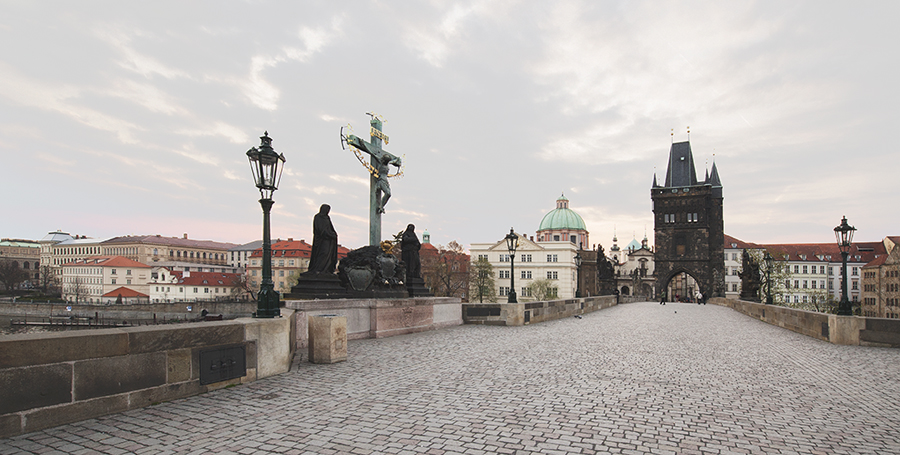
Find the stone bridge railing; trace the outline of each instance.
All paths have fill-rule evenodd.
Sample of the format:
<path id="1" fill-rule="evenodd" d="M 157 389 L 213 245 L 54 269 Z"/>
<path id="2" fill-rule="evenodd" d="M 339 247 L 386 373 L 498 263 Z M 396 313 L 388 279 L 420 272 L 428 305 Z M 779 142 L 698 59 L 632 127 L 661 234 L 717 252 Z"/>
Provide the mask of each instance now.
<path id="1" fill-rule="evenodd" d="M 511 303 L 473 303 L 463 304 L 463 321 L 467 324 L 518 326 L 568 317 L 596 311 L 616 305 L 616 296 L 599 296 L 580 298 L 546 301 Z"/>
<path id="2" fill-rule="evenodd" d="M 293 353 L 292 310 L 282 309 L 283 318 L 269 319 L 240 318 L 235 320 L 173 324 L 152 326 L 6 335 L 0 338 L 0 438 L 11 436 L 199 394 L 230 385 L 243 383 L 288 371 Z"/>
<path id="3" fill-rule="evenodd" d="M 709 303 L 728 307 L 756 319 L 802 334 L 835 344 L 892 347 L 900 347 L 900 319 L 891 319 L 854 316 L 845 316 L 807 311 L 780 306 L 723 298 L 710 298 Z"/>

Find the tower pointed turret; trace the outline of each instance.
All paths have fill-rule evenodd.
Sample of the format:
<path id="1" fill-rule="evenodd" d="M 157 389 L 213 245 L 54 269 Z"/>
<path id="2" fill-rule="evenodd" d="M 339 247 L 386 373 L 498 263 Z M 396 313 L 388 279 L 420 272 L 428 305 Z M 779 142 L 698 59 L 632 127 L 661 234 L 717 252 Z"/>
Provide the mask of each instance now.
<path id="1" fill-rule="evenodd" d="M 686 187 L 693 186 L 698 184 L 690 142 L 685 142 L 673 143 L 671 147 L 665 182 L 665 187 Z"/>

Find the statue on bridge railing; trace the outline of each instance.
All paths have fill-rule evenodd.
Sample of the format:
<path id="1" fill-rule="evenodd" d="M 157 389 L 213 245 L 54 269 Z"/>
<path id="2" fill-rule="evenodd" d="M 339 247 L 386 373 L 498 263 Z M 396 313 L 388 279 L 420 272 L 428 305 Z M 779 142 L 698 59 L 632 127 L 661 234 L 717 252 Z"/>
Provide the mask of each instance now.
<path id="1" fill-rule="evenodd" d="M 597 244 L 597 261 L 598 287 L 599 295 L 611 295 L 616 291 L 615 272 L 611 263 L 605 255 L 602 245 Z"/>
<path id="2" fill-rule="evenodd" d="M 760 302 L 759 291 L 761 287 L 761 277 L 758 263 L 751 257 L 747 250 L 744 250 L 742 260 L 742 272 L 738 275 L 742 278 L 741 287 L 740 299 L 747 301 Z"/>

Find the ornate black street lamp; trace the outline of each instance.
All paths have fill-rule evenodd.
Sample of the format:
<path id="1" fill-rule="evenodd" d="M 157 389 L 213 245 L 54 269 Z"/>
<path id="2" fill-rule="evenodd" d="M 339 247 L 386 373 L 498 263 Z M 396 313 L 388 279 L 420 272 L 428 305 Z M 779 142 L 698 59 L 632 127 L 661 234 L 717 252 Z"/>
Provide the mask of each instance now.
<path id="1" fill-rule="evenodd" d="M 767 291 L 766 304 L 771 305 L 773 304 L 772 289 L 771 272 L 774 265 L 774 259 L 769 253 L 767 249 L 764 256 L 764 261 L 766 265 L 766 275 Z"/>
<path id="2" fill-rule="evenodd" d="M 577 251 L 574 260 L 576 267 L 576 287 L 575 298 L 581 298 L 580 273 L 580 269 L 582 262 L 582 258 Z"/>
<path id="3" fill-rule="evenodd" d="M 278 293 L 274 289 L 274 284 L 272 280 L 271 261 L 270 221 L 270 211 L 273 204 L 272 195 L 279 185 L 285 159 L 284 155 L 276 152 L 271 145 L 272 140 L 266 132 L 261 138 L 261 145 L 250 149 L 247 153 L 255 183 L 261 194 L 260 204 L 263 210 L 263 249 L 262 280 L 258 294 L 258 310 L 253 316 L 259 318 L 269 318 L 280 317 L 280 301 Z"/>
<path id="4" fill-rule="evenodd" d="M 852 315 L 852 307 L 848 297 L 847 266 L 847 262 L 852 242 L 852 238 L 856 228 L 848 224 L 845 215 L 840 225 L 834 228 L 836 240 L 840 250 L 842 258 L 842 273 L 841 282 L 842 294 L 837 313 L 839 315 Z"/>
<path id="5" fill-rule="evenodd" d="M 510 256 L 510 274 L 511 284 L 507 303 L 517 303 L 514 281 L 514 258 L 516 250 L 518 246 L 518 235 L 514 233 L 513 227 L 505 238 Z"/>

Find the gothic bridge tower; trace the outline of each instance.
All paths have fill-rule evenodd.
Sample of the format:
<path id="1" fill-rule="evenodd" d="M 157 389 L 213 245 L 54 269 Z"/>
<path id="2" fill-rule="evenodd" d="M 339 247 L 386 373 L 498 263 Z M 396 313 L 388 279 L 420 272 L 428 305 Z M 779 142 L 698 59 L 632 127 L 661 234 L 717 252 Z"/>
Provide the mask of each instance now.
<path id="1" fill-rule="evenodd" d="M 723 191 L 715 162 L 703 182 L 698 182 L 689 141 L 671 144 L 665 182 L 661 187 L 657 182 L 655 173 L 651 193 L 654 211 L 656 296 L 666 292 L 668 299 L 692 297 L 698 289 L 706 297 L 725 297 Z"/>

